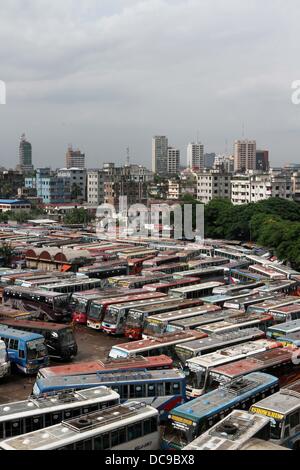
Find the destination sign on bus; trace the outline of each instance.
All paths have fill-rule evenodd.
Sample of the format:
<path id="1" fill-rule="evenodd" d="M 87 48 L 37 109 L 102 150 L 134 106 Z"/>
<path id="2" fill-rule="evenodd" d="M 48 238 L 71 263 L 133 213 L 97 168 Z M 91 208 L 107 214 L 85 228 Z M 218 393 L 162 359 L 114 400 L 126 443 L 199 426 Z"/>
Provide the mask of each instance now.
<path id="1" fill-rule="evenodd" d="M 263 415 L 270 418 L 278 420 L 283 420 L 284 416 L 283 414 L 273 411 L 261 408 L 255 407 L 257 406 L 252 406 L 250 410 L 253 413 Z"/>

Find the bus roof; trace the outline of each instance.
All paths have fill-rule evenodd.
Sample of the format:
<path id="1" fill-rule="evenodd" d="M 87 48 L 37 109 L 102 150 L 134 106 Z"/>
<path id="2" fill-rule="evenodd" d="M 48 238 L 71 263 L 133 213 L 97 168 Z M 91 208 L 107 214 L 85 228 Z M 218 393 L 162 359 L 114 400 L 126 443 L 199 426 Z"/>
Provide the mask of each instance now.
<path id="1" fill-rule="evenodd" d="M 220 311 L 220 307 L 218 307 L 211 305 L 202 305 L 190 308 L 178 309 L 163 313 L 154 315 L 148 316 L 148 321 L 153 318 L 155 321 L 168 322 L 166 321 L 179 320 L 188 317 L 192 317 L 196 315 L 202 315 L 206 313 L 210 313 Z"/>
<path id="2" fill-rule="evenodd" d="M 234 410 L 231 414 L 219 422 L 184 448 L 184 450 L 188 450 L 192 451 L 199 450 L 210 450 L 212 451 L 217 450 L 221 451 L 230 450 L 240 450 L 245 443 L 248 443 L 252 436 L 256 435 L 266 426 L 271 422 L 268 417 L 251 414 L 245 411 L 239 410 Z M 234 429 L 232 433 L 227 433 L 228 428 Z"/>
<path id="3" fill-rule="evenodd" d="M 218 286 L 223 285 L 221 282 L 215 282 L 211 281 L 213 282 L 205 282 L 190 286 L 173 289 L 169 292 L 172 296 L 172 292 L 181 293 L 190 292 L 194 292 L 200 290 L 211 289 Z"/>
<path id="4" fill-rule="evenodd" d="M 285 314 L 299 312 L 300 310 L 300 300 L 299 298 L 299 303 L 296 303 L 288 305 L 278 308 L 272 309 L 271 312 L 282 313 L 287 313 Z"/>
<path id="5" fill-rule="evenodd" d="M 251 328 L 243 330 L 238 330 L 224 333 L 220 333 L 207 337 L 187 342 L 179 346 L 196 353 L 202 350 L 209 349 L 213 346 L 218 347 L 218 346 L 222 347 L 224 345 L 229 344 L 233 342 L 240 342 L 246 339 L 253 339 L 260 338 L 264 335 L 262 331 L 257 328 Z"/>
<path id="6" fill-rule="evenodd" d="M 198 370 L 199 368 L 206 369 L 237 360 L 268 350 L 277 348 L 281 346 L 281 344 L 275 341 L 271 341 L 266 339 L 258 339 L 260 340 L 251 341 L 244 343 L 239 344 L 219 350 L 213 353 L 207 354 L 190 359 L 187 360 L 187 364 L 191 370 Z"/>
<path id="7" fill-rule="evenodd" d="M 293 304 L 295 304 L 300 303 L 300 298 L 298 298 L 294 296 L 278 296 L 278 297 L 271 299 L 269 299 L 261 303 L 256 304 L 256 305 L 252 308 L 256 310 L 267 311 L 272 310 L 286 306 Z"/>
<path id="8" fill-rule="evenodd" d="M 73 389 L 89 384 L 104 384 L 108 386 L 113 386 L 118 383 L 137 382 L 144 382 L 164 380 L 185 379 L 185 374 L 177 369 L 164 369 L 162 370 L 135 370 L 113 371 L 109 371 L 105 373 L 87 374 L 82 374 L 74 376 L 54 376 L 45 378 L 37 379 L 37 382 L 41 381 L 45 384 L 49 383 L 54 387 L 67 387 Z"/>
<path id="9" fill-rule="evenodd" d="M 281 323 L 277 325 L 269 327 L 268 330 L 268 331 L 272 332 L 273 331 L 280 331 L 289 333 L 290 332 L 295 332 L 300 330 L 300 319 L 292 321 L 289 322 Z"/>
<path id="10" fill-rule="evenodd" d="M 96 373 L 100 371 L 106 371 L 133 369 L 142 369 L 166 367 L 171 367 L 173 364 L 173 360 L 169 357 L 165 355 L 158 356 L 152 356 L 148 357 L 140 356 L 136 356 L 125 358 L 109 359 L 102 361 L 84 362 L 44 368 L 42 370 L 42 375 L 49 376 L 64 375 L 76 375 Z"/>
<path id="11" fill-rule="evenodd" d="M 168 297 L 166 297 L 161 303 L 154 308 L 154 307 L 150 305 L 134 308 L 134 306 L 131 310 L 132 312 L 136 312 L 136 311 L 144 313 L 145 312 L 150 312 L 148 311 L 155 313 L 155 311 L 159 310 L 163 307 L 165 303 L 166 307 L 166 308 L 170 306 L 172 307 L 172 306 L 180 308 L 180 306 L 184 305 L 191 306 L 200 306 L 204 303 L 200 300 L 196 299 L 179 299 Z"/>
<path id="12" fill-rule="evenodd" d="M 97 399 L 105 398 L 118 399 L 119 395 L 111 389 L 101 385 L 100 387 L 78 391 L 68 390 L 58 393 L 51 393 L 43 395 L 39 398 L 31 397 L 27 400 L 8 403 L 10 404 L 0 405 L 0 423 L 9 419 L 13 419 L 13 417 L 18 418 L 20 417 L 20 413 L 29 414 L 37 414 L 44 413 L 45 409 L 58 408 L 56 409 L 65 408 L 67 403 L 68 405 L 73 404 L 75 405 L 79 403 Z"/>
<path id="13" fill-rule="evenodd" d="M 289 414 L 295 410 L 299 410 L 300 404 L 300 381 L 298 381 L 284 388 L 283 388 L 278 392 L 256 403 L 251 407 L 250 412 L 259 414 L 266 410 L 270 411 L 270 418 L 272 413 L 276 413 L 280 416 L 276 417 L 279 419 L 283 419 L 285 415 Z"/>
<path id="14" fill-rule="evenodd" d="M 194 421 L 198 421 L 205 417 L 208 417 L 214 414 L 217 410 L 230 407 L 230 405 L 235 403 L 240 399 L 245 396 L 251 395 L 258 387 L 278 383 L 278 379 L 271 375 L 257 372 L 255 372 L 242 377 L 236 381 L 230 383 L 193 400 L 190 401 L 176 408 L 171 411 L 171 419 L 175 415 Z"/>
<path id="15" fill-rule="evenodd" d="M 230 380 L 254 371 L 263 370 L 268 367 L 279 365 L 291 361 L 292 357 L 292 352 L 284 348 L 279 348 L 256 354 L 250 358 L 244 359 L 225 365 L 212 369 L 212 375 L 215 377 L 221 377 Z"/>
<path id="16" fill-rule="evenodd" d="M 30 294 L 36 296 L 41 296 L 53 298 L 56 297 L 65 296 L 69 294 L 57 292 L 44 290 L 40 289 L 35 289 L 28 287 L 11 286 L 7 286 L 4 290 L 6 292 L 10 292 L 16 294 L 14 295 Z"/>
<path id="17" fill-rule="evenodd" d="M 44 340 L 43 336 L 39 334 L 28 332 L 20 330 L 16 330 L 5 325 L 0 324 L 0 337 L 5 338 L 11 338 L 11 337 L 24 340 L 26 342 L 34 340 L 42 339 Z"/>
<path id="18" fill-rule="evenodd" d="M 26 328 L 34 328 L 48 330 L 58 331 L 63 330 L 67 328 L 70 328 L 70 326 L 66 324 L 62 324 L 39 321 L 35 321 L 18 319 L 17 320 L 13 319 L 0 319 L 0 327 L 3 325 L 7 325 L 13 328 L 14 326 L 18 327 L 18 326 Z"/>
<path id="19" fill-rule="evenodd" d="M 87 414 L 86 424 L 82 422 L 82 418 L 74 418 L 68 421 L 64 421 L 60 424 L 19 436 L 8 439 L 1 444 L 2 448 L 21 450 L 35 450 L 54 446 L 63 440 L 78 440 L 79 436 L 85 432 L 89 432 L 89 436 L 107 432 L 113 429 L 118 429 L 121 423 L 133 424 L 137 421 L 139 417 L 149 418 L 158 415 L 158 411 L 144 403 L 136 402 L 129 402 L 124 404 Z"/>
<path id="20" fill-rule="evenodd" d="M 138 341 L 134 341 L 129 343 L 119 344 L 112 348 L 120 349 L 120 348 L 129 352 L 134 351 L 138 349 L 146 349 L 153 346 L 153 348 L 162 346 L 175 344 L 183 341 L 187 341 L 190 339 L 196 339 L 196 338 L 200 339 L 206 337 L 207 335 L 193 330 L 191 331 L 184 331 L 176 333 L 172 333 L 164 334 L 163 337 L 157 337 L 154 339 L 146 339 Z"/>

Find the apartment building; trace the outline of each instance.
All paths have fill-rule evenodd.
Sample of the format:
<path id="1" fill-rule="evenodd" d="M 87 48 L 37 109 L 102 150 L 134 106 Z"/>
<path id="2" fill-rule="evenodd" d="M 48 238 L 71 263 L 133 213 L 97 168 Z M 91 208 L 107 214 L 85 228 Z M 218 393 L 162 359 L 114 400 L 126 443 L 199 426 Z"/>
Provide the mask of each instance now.
<path id="1" fill-rule="evenodd" d="M 206 204 L 213 199 L 218 198 L 231 199 L 231 174 L 215 170 L 207 170 L 197 174 L 197 199 L 201 202 Z"/>
<path id="2" fill-rule="evenodd" d="M 273 174 L 269 173 L 267 174 L 246 174 L 233 176 L 231 182 L 231 199 L 234 204 L 244 204 L 253 202 L 254 203 L 270 198 L 270 197 L 288 199 L 292 200 L 293 196 L 293 187 L 290 175 L 284 173 L 278 174 Z"/>

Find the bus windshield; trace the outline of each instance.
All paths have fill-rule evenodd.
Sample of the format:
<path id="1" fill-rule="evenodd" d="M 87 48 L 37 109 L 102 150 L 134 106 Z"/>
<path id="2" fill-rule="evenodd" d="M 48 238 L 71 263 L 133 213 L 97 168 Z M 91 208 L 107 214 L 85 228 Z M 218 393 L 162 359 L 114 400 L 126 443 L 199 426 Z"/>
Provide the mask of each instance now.
<path id="1" fill-rule="evenodd" d="M 96 320 L 100 320 L 101 318 L 102 309 L 102 305 L 100 304 L 99 304 L 92 303 L 90 308 L 89 315 L 88 313 L 89 318 L 95 319 Z"/>
<path id="2" fill-rule="evenodd" d="M 44 338 L 40 338 L 42 339 L 34 340 L 27 342 L 27 357 L 29 360 L 38 359 L 45 357 L 47 355 L 47 351 L 46 347 L 44 343 Z"/>
<path id="3" fill-rule="evenodd" d="M 127 319 L 126 326 L 131 328 L 136 327 L 138 327 L 142 325 L 142 314 L 138 312 L 130 312 Z"/>
<path id="4" fill-rule="evenodd" d="M 283 422 L 275 419 L 273 418 L 271 418 L 270 427 L 270 433 L 271 439 L 277 440 L 281 439 L 282 425 Z"/>
<path id="5" fill-rule="evenodd" d="M 60 296 L 56 296 L 58 297 L 54 298 L 54 308 L 58 308 L 59 309 L 68 307 L 68 306 L 70 302 L 70 295 L 62 295 Z"/>
<path id="6" fill-rule="evenodd" d="M 111 324 L 116 324 L 118 319 L 118 310 L 113 308 L 109 308 L 106 314 L 105 313 L 104 321 Z"/>
<path id="7" fill-rule="evenodd" d="M 75 300 L 75 302 L 73 308 L 77 313 L 81 313 L 85 314 L 86 313 L 87 305 L 87 300 L 81 299 L 77 299 L 79 300 Z"/>
<path id="8" fill-rule="evenodd" d="M 162 322 L 152 319 L 147 319 L 145 322 L 144 330 L 144 334 L 149 336 L 154 335 L 154 336 L 157 335 L 164 333 L 165 327 L 166 326 L 164 322 Z"/>

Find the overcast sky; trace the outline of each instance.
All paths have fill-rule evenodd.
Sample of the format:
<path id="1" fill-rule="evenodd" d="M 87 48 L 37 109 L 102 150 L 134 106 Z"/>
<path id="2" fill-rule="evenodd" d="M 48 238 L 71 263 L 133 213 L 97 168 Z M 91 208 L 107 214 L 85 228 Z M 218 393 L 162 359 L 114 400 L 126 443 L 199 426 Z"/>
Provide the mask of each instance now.
<path id="1" fill-rule="evenodd" d="M 228 151 L 232 151 L 233 141 L 242 137 L 244 122 L 245 137 L 257 140 L 258 147 L 269 149 L 273 166 L 288 162 L 300 162 L 300 107 L 291 103 L 291 83 L 300 78 L 299 54 L 300 34 L 300 0 L 1 0 L 0 29 L 0 79 L 7 83 L 7 105 L 0 105 L 0 165 L 12 167 L 17 163 L 19 137 L 24 132 L 32 143 L 35 166 L 51 165 L 55 167 L 63 166 L 65 152 L 69 142 L 86 153 L 88 167 L 100 166 L 106 161 L 125 162 L 126 147 L 130 145 L 132 161 L 151 166 L 151 139 L 154 134 L 168 135 L 170 143 L 182 150 L 182 163 L 186 163 L 186 144 L 199 136 L 207 152 L 224 153 L 228 140 Z"/>

